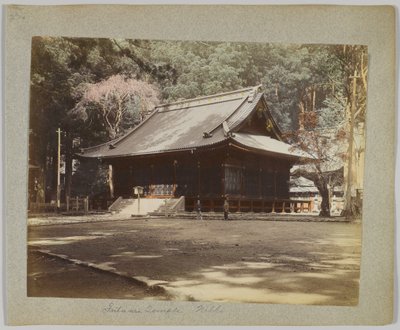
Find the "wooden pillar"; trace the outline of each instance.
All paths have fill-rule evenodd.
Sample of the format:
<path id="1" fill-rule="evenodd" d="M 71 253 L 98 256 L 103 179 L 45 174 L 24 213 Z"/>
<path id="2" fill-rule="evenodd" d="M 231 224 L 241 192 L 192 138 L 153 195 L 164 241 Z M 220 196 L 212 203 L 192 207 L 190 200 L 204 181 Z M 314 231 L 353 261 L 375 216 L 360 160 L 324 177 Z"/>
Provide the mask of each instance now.
<path id="1" fill-rule="evenodd" d="M 201 168 L 200 161 L 197 162 L 198 174 L 198 197 L 200 197 L 201 193 Z"/>
<path id="2" fill-rule="evenodd" d="M 174 160 L 173 163 L 173 173 L 174 171 L 173 176 L 173 194 L 175 197 L 175 193 L 177 185 L 177 177 L 176 172 L 177 162 L 178 164 L 177 160 Z"/>
<path id="3" fill-rule="evenodd" d="M 225 189 L 225 165 L 223 162 L 221 165 L 221 193 L 222 197 L 225 197 L 226 192 Z"/>
<path id="4" fill-rule="evenodd" d="M 153 187 L 154 181 L 154 166 L 152 163 L 150 166 L 151 171 L 150 176 L 149 192 L 150 196 L 152 196 L 154 192 L 154 185 Z"/>
<path id="5" fill-rule="evenodd" d="M 262 179 L 261 181 L 262 177 L 262 169 L 259 165 L 259 174 L 258 179 L 259 193 L 259 197 L 262 198 Z"/>
<path id="6" fill-rule="evenodd" d="M 242 166 L 241 169 L 241 183 L 240 192 L 241 198 L 244 194 L 244 184 L 245 172 L 245 168 L 246 170 L 245 166 Z"/>
<path id="7" fill-rule="evenodd" d="M 245 186 L 245 171 L 246 167 L 244 166 L 242 166 L 241 169 L 241 181 L 240 194 L 238 204 L 238 212 L 241 212 L 241 202 L 244 195 L 245 195 L 245 190 L 244 192 Z"/>
<path id="8" fill-rule="evenodd" d="M 57 151 L 57 188 L 56 193 L 57 205 L 57 209 L 60 209 L 61 190 L 60 173 L 61 152 L 61 132 L 60 128 L 58 128 L 57 133 L 58 138 Z"/>
<path id="9" fill-rule="evenodd" d="M 89 210 L 89 198 L 87 195 L 86 198 L 84 200 L 84 210 L 85 214 L 87 214 Z"/>

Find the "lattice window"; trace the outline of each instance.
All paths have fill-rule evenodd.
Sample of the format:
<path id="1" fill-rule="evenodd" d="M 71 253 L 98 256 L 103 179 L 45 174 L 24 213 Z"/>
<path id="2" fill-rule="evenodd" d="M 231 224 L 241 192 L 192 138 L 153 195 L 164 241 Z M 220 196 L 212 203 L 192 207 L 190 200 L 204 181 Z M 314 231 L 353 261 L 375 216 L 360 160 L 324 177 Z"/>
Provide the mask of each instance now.
<path id="1" fill-rule="evenodd" d="M 242 179 L 242 169 L 239 167 L 235 167 L 227 166 L 225 169 L 225 193 L 228 194 L 237 195 L 241 193 Z"/>

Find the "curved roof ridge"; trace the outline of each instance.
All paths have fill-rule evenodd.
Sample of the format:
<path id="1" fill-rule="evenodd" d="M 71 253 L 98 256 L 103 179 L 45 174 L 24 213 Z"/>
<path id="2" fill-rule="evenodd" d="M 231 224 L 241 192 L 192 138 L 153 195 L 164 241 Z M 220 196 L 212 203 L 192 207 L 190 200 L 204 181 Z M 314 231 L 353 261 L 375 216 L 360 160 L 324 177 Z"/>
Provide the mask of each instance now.
<path id="1" fill-rule="evenodd" d="M 234 130 L 236 128 L 248 117 L 254 112 L 257 105 L 260 100 L 264 94 L 263 92 L 260 92 L 255 95 L 254 96 L 252 101 L 250 101 L 243 106 L 240 107 L 227 118 L 227 123 L 230 129 L 230 130 Z"/>
<path id="2" fill-rule="evenodd" d="M 241 93 L 248 91 L 250 92 L 252 91 L 256 91 L 261 88 L 262 85 L 258 85 L 256 86 L 251 86 L 237 90 L 225 92 L 220 93 L 216 94 L 201 96 L 195 98 L 187 99 L 182 100 L 169 103 L 162 104 L 155 107 L 157 110 L 157 108 L 161 108 L 178 105 L 188 103 L 195 101 L 198 101 L 210 99 L 217 97 L 225 96 L 230 95 Z"/>
<path id="3" fill-rule="evenodd" d="M 206 133 L 211 134 L 213 132 L 219 128 L 223 123 L 228 121 L 230 117 L 237 112 L 241 110 L 238 109 L 241 109 L 247 100 L 248 98 L 248 96 L 244 98 L 242 102 L 233 112 L 229 114 L 224 118 L 223 118 L 221 122 L 213 128 Z"/>
<path id="4" fill-rule="evenodd" d="M 252 88 L 250 93 L 243 99 L 243 101 L 234 111 L 227 115 L 225 119 L 221 123 L 210 130 L 206 133 L 210 134 L 216 130 L 225 122 L 226 122 L 230 131 L 237 127 L 240 123 L 252 113 L 257 104 L 260 99 L 264 94 L 260 89 L 262 88 L 262 85 L 257 85 Z M 236 117 L 238 118 L 230 122 L 230 119 Z M 243 114 L 246 116 L 243 118 Z M 248 111 L 250 108 L 250 112 Z"/>

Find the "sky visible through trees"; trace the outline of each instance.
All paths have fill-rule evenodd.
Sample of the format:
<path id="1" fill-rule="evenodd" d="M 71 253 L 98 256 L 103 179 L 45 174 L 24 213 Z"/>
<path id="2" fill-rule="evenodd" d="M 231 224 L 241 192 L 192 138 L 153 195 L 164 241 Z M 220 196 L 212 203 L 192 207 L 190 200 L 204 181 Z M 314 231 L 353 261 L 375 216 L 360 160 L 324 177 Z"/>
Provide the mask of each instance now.
<path id="1" fill-rule="evenodd" d="M 44 187 L 46 200 L 54 199 L 55 187 L 57 146 L 56 131 L 59 126 L 63 132 L 62 154 L 64 161 L 65 183 L 63 187 L 63 194 L 95 194 L 101 191 L 105 178 L 95 165 L 85 164 L 73 161 L 74 155 L 80 148 L 94 145 L 118 137 L 140 122 L 157 104 L 223 92 L 261 84 L 271 111 L 276 121 L 291 143 L 317 157 L 311 172 L 322 173 L 333 168 L 332 161 L 346 163 L 346 154 L 357 146 L 334 151 L 335 155 L 327 155 L 333 152 L 329 145 L 351 141 L 349 123 L 355 127 L 365 121 L 367 76 L 367 47 L 348 45 L 303 45 L 194 41 L 163 41 L 54 37 L 33 37 L 32 42 L 30 113 L 30 164 L 37 166 L 42 174 L 39 180 Z"/>

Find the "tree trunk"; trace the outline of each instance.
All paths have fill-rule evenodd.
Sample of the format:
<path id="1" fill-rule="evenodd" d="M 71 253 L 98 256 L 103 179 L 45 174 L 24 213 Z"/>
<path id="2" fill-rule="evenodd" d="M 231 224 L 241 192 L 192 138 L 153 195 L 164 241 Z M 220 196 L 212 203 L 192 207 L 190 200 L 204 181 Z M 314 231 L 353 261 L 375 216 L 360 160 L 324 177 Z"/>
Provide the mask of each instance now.
<path id="1" fill-rule="evenodd" d="M 304 130 L 304 118 L 305 106 L 303 102 L 304 101 L 300 101 L 298 105 L 299 105 L 299 116 L 298 120 L 299 128 L 300 130 Z"/>
<path id="2" fill-rule="evenodd" d="M 108 180 L 109 186 L 110 198 L 114 198 L 114 191 L 113 174 L 113 167 L 110 163 L 109 165 L 108 172 Z"/>
<path id="3" fill-rule="evenodd" d="M 56 201 L 57 195 L 57 174 L 58 168 L 57 170 L 58 161 L 57 163 L 58 156 L 57 145 L 56 145 L 52 148 L 51 153 L 52 154 L 51 161 L 51 169 L 50 178 L 51 182 L 50 199 L 52 201 Z"/>
<path id="4" fill-rule="evenodd" d="M 65 199 L 71 194 L 72 178 L 72 163 L 73 159 L 72 156 L 73 152 L 72 150 L 73 144 L 72 137 L 71 133 L 68 131 L 66 132 L 65 149 Z"/>
<path id="5" fill-rule="evenodd" d="M 330 201 L 329 190 L 326 184 L 322 184 L 321 186 L 317 186 L 317 187 L 322 198 L 321 205 L 321 209 L 319 215 L 320 216 L 326 217 L 330 217 Z"/>
<path id="6" fill-rule="evenodd" d="M 320 173 L 316 173 L 305 171 L 306 170 L 297 169 L 290 175 L 293 177 L 298 177 L 302 176 L 307 179 L 312 181 L 318 190 L 320 195 L 322 199 L 321 204 L 321 208 L 319 216 L 330 217 L 330 195 L 329 188 L 327 182 L 330 182 L 326 177 L 331 178 L 340 173 L 342 169 L 325 173 L 325 177 Z"/>
<path id="7" fill-rule="evenodd" d="M 355 199 L 353 198 L 354 180 L 354 172 L 355 168 L 354 163 L 354 117 L 356 105 L 356 86 L 357 72 L 355 69 L 352 79 L 353 80 L 351 100 L 349 118 L 349 137 L 348 154 L 347 175 L 345 197 L 345 205 L 343 214 L 347 217 L 355 217 L 358 215 L 353 212 L 357 209 L 354 203 Z"/>

